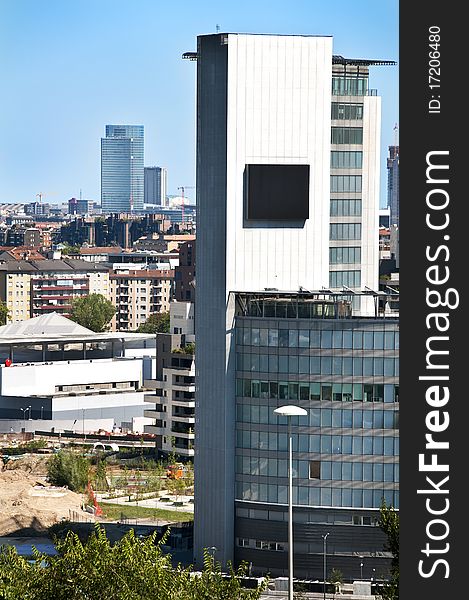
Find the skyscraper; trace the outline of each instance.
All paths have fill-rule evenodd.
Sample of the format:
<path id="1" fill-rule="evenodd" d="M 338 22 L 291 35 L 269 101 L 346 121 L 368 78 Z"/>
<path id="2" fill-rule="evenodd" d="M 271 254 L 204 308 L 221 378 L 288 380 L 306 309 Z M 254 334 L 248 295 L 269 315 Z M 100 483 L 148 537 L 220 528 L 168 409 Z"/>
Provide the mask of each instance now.
<path id="1" fill-rule="evenodd" d="M 144 167 L 144 200 L 145 204 L 153 204 L 163 206 L 165 207 L 167 191 L 167 169 L 162 167 L 153 166 L 153 167 Z"/>
<path id="2" fill-rule="evenodd" d="M 217 547 L 217 560 L 248 560 L 256 572 L 287 573 L 287 470 L 286 422 L 272 412 L 281 404 L 297 404 L 308 410 L 308 416 L 294 422 L 294 501 L 296 575 L 322 576 L 322 535 L 328 533 L 329 564 L 351 578 L 361 572 L 354 551 L 366 557 L 368 568 L 379 568 L 385 538 L 374 523 L 382 498 L 397 506 L 397 370 L 398 324 L 388 311 L 385 320 L 378 289 L 378 225 L 380 98 L 368 85 L 369 65 L 393 63 L 332 55 L 332 37 L 219 34 L 198 37 L 197 62 L 197 141 L 198 253 L 196 299 L 196 453 L 195 558 L 200 565 L 203 548 Z"/>
<path id="3" fill-rule="evenodd" d="M 142 210 L 144 197 L 144 125 L 106 125 L 106 137 L 101 139 L 101 203 L 103 212 L 129 212 L 133 210 Z"/>

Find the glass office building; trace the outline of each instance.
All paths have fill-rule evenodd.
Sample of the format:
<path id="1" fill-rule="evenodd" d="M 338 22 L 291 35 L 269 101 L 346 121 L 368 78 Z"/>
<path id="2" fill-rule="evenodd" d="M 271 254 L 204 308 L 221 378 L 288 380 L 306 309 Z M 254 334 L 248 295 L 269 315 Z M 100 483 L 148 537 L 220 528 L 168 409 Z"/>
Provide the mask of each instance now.
<path id="1" fill-rule="evenodd" d="M 328 533 L 328 569 L 339 568 L 350 578 L 361 576 L 360 562 L 364 562 L 366 578 L 388 571 L 389 558 L 384 551 L 385 538 L 376 523 L 383 500 L 389 505 L 399 506 L 399 462 L 398 411 L 399 405 L 398 322 L 393 318 L 351 318 L 351 303 L 336 300 L 334 296 L 271 294 L 239 294 L 235 322 L 236 350 L 236 455 L 235 512 L 236 562 L 244 560 L 256 566 L 258 572 L 286 574 L 287 564 L 288 472 L 287 419 L 273 414 L 279 405 L 296 404 L 307 410 L 307 416 L 292 418 L 295 577 L 321 577 L 323 566 L 322 534 Z"/>
<path id="2" fill-rule="evenodd" d="M 106 125 L 106 137 L 101 139 L 101 203 L 103 212 L 130 212 L 143 209 L 144 193 L 144 125 Z"/>

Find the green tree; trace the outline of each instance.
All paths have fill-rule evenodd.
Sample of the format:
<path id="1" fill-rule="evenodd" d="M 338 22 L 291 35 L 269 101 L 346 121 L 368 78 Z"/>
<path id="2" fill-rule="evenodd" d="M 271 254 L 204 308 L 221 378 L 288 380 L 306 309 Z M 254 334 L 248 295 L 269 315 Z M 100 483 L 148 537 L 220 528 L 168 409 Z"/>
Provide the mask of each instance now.
<path id="1" fill-rule="evenodd" d="M 75 533 L 69 532 L 64 539 L 55 539 L 57 555 L 52 557 L 36 552 L 32 563 L 17 554 L 15 548 L 7 547 L 0 550 L 0 598 L 11 600 L 131 600 L 258 600 L 266 584 L 253 590 L 246 590 L 241 587 L 239 578 L 245 574 L 245 569 L 241 568 L 236 571 L 230 569 L 228 577 L 223 576 L 219 565 L 214 564 L 206 553 L 203 570 L 199 576 L 192 576 L 190 569 L 172 568 L 170 555 L 163 555 L 161 548 L 165 538 L 155 545 L 155 534 L 143 539 L 137 538 L 132 530 L 114 544 L 110 543 L 103 528 L 98 525 L 84 544 Z"/>
<path id="2" fill-rule="evenodd" d="M 329 578 L 330 584 L 331 582 L 334 586 L 334 596 L 335 598 L 335 594 L 339 591 L 340 585 L 342 585 L 343 581 L 343 574 L 341 570 L 336 568 L 333 568 L 330 574 Z"/>
<path id="3" fill-rule="evenodd" d="M 149 316 L 145 323 L 139 326 L 137 330 L 138 333 L 148 333 L 152 334 L 161 333 L 170 333 L 170 312 L 162 312 L 160 313 L 154 313 Z"/>
<path id="4" fill-rule="evenodd" d="M 10 315 L 10 312 L 5 302 L 0 300 L 0 325 L 5 325 Z"/>
<path id="5" fill-rule="evenodd" d="M 95 332 L 101 332 L 106 330 L 110 321 L 115 314 L 116 310 L 112 303 L 102 295 L 93 293 L 87 296 L 73 299 L 70 318 L 77 323 Z"/>
<path id="6" fill-rule="evenodd" d="M 70 254 L 75 255 L 80 253 L 80 245 L 78 244 L 72 245 L 68 243 L 62 243 L 61 246 L 61 254 L 65 256 L 70 255 Z"/>
<path id="7" fill-rule="evenodd" d="M 67 486 L 70 490 L 78 492 L 84 492 L 87 486 L 89 480 L 90 460 L 72 451 L 60 450 L 57 454 L 50 459 L 47 466 L 47 472 L 49 481 L 53 484 L 59 486 Z"/>
<path id="8" fill-rule="evenodd" d="M 383 500 L 380 510 L 380 518 L 378 524 L 387 537 L 387 544 L 384 548 L 392 553 L 391 572 L 391 577 L 389 581 L 385 583 L 380 593 L 383 600 L 398 600 L 399 596 L 399 512 L 391 506 L 388 507 Z"/>

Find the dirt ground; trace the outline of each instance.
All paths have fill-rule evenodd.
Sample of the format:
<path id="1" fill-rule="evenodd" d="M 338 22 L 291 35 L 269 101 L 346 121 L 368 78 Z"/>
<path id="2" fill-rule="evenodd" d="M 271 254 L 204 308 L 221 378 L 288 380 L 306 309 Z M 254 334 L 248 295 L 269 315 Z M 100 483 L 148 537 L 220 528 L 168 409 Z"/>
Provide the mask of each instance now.
<path id="1" fill-rule="evenodd" d="M 82 495 L 72 492 L 66 488 L 58 488 L 50 485 L 45 480 L 47 456 L 25 455 L 20 458 L 4 463 L 0 458 L 0 536 L 14 535 L 35 535 L 43 533 L 53 524 L 64 519 L 94 520 L 92 515 L 81 510 L 83 499 Z"/>

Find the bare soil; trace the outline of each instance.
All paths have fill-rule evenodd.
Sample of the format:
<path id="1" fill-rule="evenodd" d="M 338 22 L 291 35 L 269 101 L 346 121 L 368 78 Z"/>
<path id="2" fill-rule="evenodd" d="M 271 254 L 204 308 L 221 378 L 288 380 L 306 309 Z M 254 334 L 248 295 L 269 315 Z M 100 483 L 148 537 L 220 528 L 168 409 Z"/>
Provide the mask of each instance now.
<path id="1" fill-rule="evenodd" d="M 50 485 L 45 479 L 48 456 L 25 455 L 13 460 L 9 460 L 5 465 L 0 458 L 0 536 L 17 535 L 31 535 L 44 534 L 50 526 L 62 520 L 82 518 L 88 520 L 93 520 L 93 516 L 81 510 L 84 497 L 65 488 L 58 488 Z"/>

